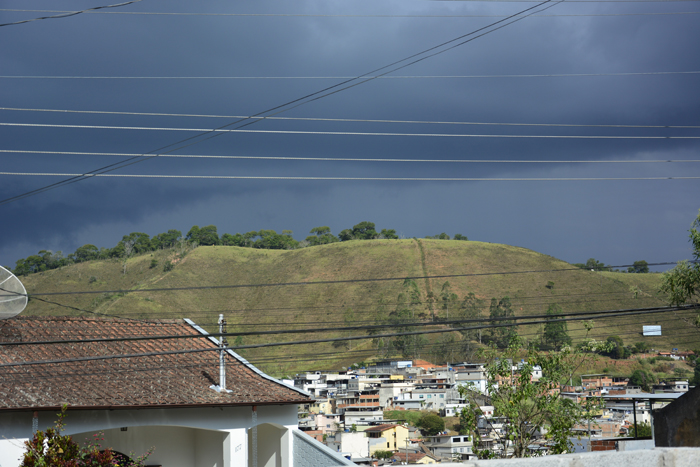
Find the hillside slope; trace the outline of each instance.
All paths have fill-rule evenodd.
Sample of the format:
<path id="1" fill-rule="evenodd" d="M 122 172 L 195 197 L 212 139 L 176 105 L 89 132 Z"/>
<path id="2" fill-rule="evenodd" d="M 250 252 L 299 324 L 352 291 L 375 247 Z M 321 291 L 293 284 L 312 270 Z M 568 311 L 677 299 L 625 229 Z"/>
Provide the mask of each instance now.
<path id="1" fill-rule="evenodd" d="M 86 262 L 21 278 L 30 293 L 90 291 L 96 293 L 47 296 L 41 298 L 92 312 L 139 319 L 168 318 L 190 318 L 212 331 L 220 313 L 224 314 L 229 324 L 228 332 L 306 327 L 327 329 L 342 326 L 383 322 L 394 308 L 398 296 L 404 289 L 403 280 L 363 281 L 369 279 L 382 279 L 433 276 L 429 279 L 416 279 L 421 298 L 417 319 L 448 318 L 450 311 L 440 303 L 432 303 L 430 297 L 438 297 L 446 280 L 461 301 L 469 292 L 486 301 L 481 316 L 488 317 L 489 299 L 510 296 L 516 315 L 544 314 L 550 303 L 558 303 L 565 312 L 650 307 L 664 304 L 654 292 L 660 275 L 598 272 L 576 269 L 566 262 L 527 249 L 483 242 L 410 239 L 352 241 L 296 250 L 262 250 L 234 247 L 200 247 L 181 257 L 176 250 L 166 250 L 128 259 L 124 275 L 122 262 L 114 260 Z M 377 342 L 368 339 L 342 343 L 326 343 L 247 350 L 243 354 L 266 370 L 279 375 L 311 368 L 335 368 L 375 356 Z M 643 338 L 658 348 L 684 347 L 696 339 L 677 316 L 643 315 L 634 317 L 597 320 L 591 335 L 597 339 L 617 334 L 630 344 L 642 340 L 641 324 L 663 324 L 664 337 Z M 232 345 L 315 339 L 353 335 L 359 332 L 328 332 L 257 336 L 228 340 Z M 25 314 L 76 315 L 77 311 L 36 300 L 31 300 Z M 586 333 L 581 323 L 572 321 L 568 327 L 574 342 Z M 519 328 L 519 334 L 536 341 L 540 325 Z M 177 289 L 123 294 L 104 291 L 151 289 L 156 288 Z M 431 348 L 428 344 L 420 357 L 431 357 Z M 431 342 L 447 341 L 438 334 L 430 337 Z M 278 285 L 297 282 L 323 282 L 314 284 Z M 163 265 L 173 262 L 173 268 L 166 272 Z"/>

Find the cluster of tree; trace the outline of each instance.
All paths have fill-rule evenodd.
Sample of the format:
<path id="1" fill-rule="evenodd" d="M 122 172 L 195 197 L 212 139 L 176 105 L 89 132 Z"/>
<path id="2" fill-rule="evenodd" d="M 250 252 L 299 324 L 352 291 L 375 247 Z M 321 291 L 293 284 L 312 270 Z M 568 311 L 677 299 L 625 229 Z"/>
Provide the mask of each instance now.
<path id="1" fill-rule="evenodd" d="M 436 435 L 441 432 L 445 430 L 445 421 L 437 413 L 431 412 L 425 412 L 416 423 L 416 427 L 420 429 L 423 435 L 432 436 Z"/>
<path id="2" fill-rule="evenodd" d="M 148 234 L 140 232 L 134 232 L 124 236 L 114 248 L 100 248 L 90 243 L 77 248 L 75 252 L 66 256 L 60 251 L 41 250 L 38 254 L 17 260 L 16 265 L 13 271 L 16 275 L 25 275 L 57 268 L 68 265 L 93 260 L 101 260 L 113 258 L 122 258 L 155 250 L 175 247 L 182 239 L 182 233 L 177 230 L 171 230 L 167 232 L 159 234 L 151 238 Z"/>
<path id="3" fill-rule="evenodd" d="M 606 271 L 625 272 L 624 270 L 614 269 L 610 266 L 593 258 L 589 258 L 586 263 L 574 263 L 573 265 L 580 268 L 597 271 Z M 643 260 L 633 262 L 633 266 L 627 268 L 626 272 L 631 273 L 649 273 L 649 269 L 647 261 Z"/>
<path id="4" fill-rule="evenodd" d="M 178 245 L 201 246 L 213 246 L 218 245 L 265 249 L 294 249 L 352 240 L 381 239 L 399 239 L 394 229 L 383 229 L 377 232 L 374 222 L 363 221 L 356 225 L 351 229 L 344 229 L 336 237 L 328 226 L 322 226 L 311 229 L 311 235 L 301 242 L 294 239 L 290 230 L 284 230 L 279 234 L 273 230 L 250 231 L 244 234 L 239 233 L 233 234 L 225 233 L 219 237 L 215 224 L 202 227 L 195 225 L 183 236 L 180 230 L 170 230 L 152 237 L 142 232 L 134 232 L 124 236 L 114 248 L 99 248 L 92 244 L 83 245 L 65 257 L 61 251 L 41 250 L 38 254 L 17 260 L 16 266 L 12 271 L 17 275 L 25 275 L 57 268 L 76 263 L 93 260 L 101 260 L 113 258 L 125 259 L 134 254 L 140 254 L 161 249 L 172 248 Z"/>
<path id="5" fill-rule="evenodd" d="M 496 442 L 502 445 L 509 444 L 510 448 L 497 452 L 485 447 L 482 441 L 482 432 L 479 427 L 480 420 L 490 421 L 481 410 L 483 394 L 473 385 L 460 386 L 460 392 L 469 406 L 460 412 L 460 432 L 473 437 L 473 452 L 481 459 L 500 457 L 528 457 L 530 453 L 527 448 L 538 430 L 546 430 L 550 454 L 572 452 L 575 426 L 595 417 L 602 404 L 600 399 L 588 398 L 583 405 L 560 396 L 559 386 L 567 381 L 575 371 L 591 358 L 589 354 L 567 347 L 559 352 L 541 352 L 527 345 L 519 338 L 514 338 L 504 352 L 492 347 L 480 350 L 480 356 L 485 362 L 487 391 L 490 396 L 490 405 L 494 407 L 494 416 L 503 417 L 503 429 L 496 433 Z M 537 366 L 541 367 L 543 376 L 536 382 L 532 381 L 533 370 Z M 524 357 L 524 362 L 518 366 L 517 372 L 513 371 L 512 362 Z"/>
<path id="6" fill-rule="evenodd" d="M 427 236 L 424 238 L 429 239 L 450 240 L 450 236 L 447 234 L 443 232 L 443 233 L 436 235 L 431 236 Z M 467 236 L 465 236 L 459 233 L 458 233 L 454 235 L 453 239 L 455 240 L 459 240 L 466 241 L 468 240 Z"/>

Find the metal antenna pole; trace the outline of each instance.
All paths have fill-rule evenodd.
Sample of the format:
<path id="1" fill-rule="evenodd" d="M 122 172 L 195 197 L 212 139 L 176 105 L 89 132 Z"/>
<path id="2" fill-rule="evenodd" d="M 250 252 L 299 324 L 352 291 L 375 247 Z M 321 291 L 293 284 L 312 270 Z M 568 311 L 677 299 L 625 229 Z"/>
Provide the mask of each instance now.
<path id="1" fill-rule="evenodd" d="M 226 332 L 226 321 L 223 314 L 219 314 L 219 332 L 221 335 L 219 339 L 220 354 L 219 358 L 220 368 L 220 373 L 219 377 L 220 381 L 220 391 L 226 391 L 226 378 L 225 357 L 226 351 L 225 349 L 228 345 L 227 341 L 224 335 Z"/>

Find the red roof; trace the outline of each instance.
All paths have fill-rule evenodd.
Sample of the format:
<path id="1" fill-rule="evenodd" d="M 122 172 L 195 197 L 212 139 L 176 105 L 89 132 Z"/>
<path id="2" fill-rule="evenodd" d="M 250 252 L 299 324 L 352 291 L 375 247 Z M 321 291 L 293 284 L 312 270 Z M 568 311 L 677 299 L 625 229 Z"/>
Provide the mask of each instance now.
<path id="1" fill-rule="evenodd" d="M 308 403 L 312 399 L 300 390 L 293 389 L 266 375 L 232 352 L 226 353 L 226 384 L 231 393 L 220 393 L 209 387 L 219 382 L 219 353 L 215 351 L 144 356 L 138 354 L 216 348 L 216 343 L 195 326 L 179 320 L 143 321 L 95 318 L 37 317 L 18 316 L 12 319 L 0 321 L 0 343 L 11 343 L 65 340 L 77 341 L 100 338 L 150 337 L 168 335 L 197 336 L 201 338 L 46 344 L 34 345 L 0 345 L 0 410 L 55 409 L 67 404 L 72 408 L 107 408 L 182 407 Z M 101 356 L 110 358 L 82 361 L 59 361 Z M 127 358 L 113 358 L 125 354 L 134 355 Z M 44 362 L 31 364 L 25 362 Z"/>

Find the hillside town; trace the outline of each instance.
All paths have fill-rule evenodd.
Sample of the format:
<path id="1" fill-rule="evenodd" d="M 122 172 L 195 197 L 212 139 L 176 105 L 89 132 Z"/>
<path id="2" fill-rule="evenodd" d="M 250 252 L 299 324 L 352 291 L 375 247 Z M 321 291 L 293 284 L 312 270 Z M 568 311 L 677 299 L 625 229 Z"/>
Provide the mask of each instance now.
<path id="1" fill-rule="evenodd" d="M 459 430 L 459 424 L 434 434 L 401 420 L 385 418 L 385 411 L 411 411 L 437 414 L 441 417 L 459 417 L 461 410 L 470 406 L 460 394 L 460 387 L 469 386 L 483 394 L 482 417 L 479 421 L 480 449 L 488 448 L 499 457 L 512 455 L 512 448 L 506 440 L 503 419 L 495 416 L 493 406 L 489 405 L 486 368 L 483 363 L 458 363 L 440 367 L 423 360 L 407 361 L 380 361 L 363 367 L 336 372 L 310 372 L 299 374 L 288 383 L 311 394 L 315 401 L 299 407 L 299 429 L 358 465 L 429 464 L 476 459 L 472 437 Z M 572 440 L 576 452 L 619 450 L 622 444 L 635 449 L 653 449 L 654 441 L 651 436 L 641 435 L 639 427 L 652 425 L 652 411 L 665 406 L 690 390 L 688 380 L 666 381 L 653 385 L 650 393 L 628 383 L 628 379 L 601 375 L 582 375 L 580 386 L 560 385 L 559 396 L 580 404 L 588 398 L 602 398 L 606 402 L 591 424 L 578 424 L 573 431 L 579 435 Z M 536 435 L 527 447 L 531 455 L 546 455 L 549 449 L 545 430 Z M 543 374 L 541 368 L 534 366 L 531 379 L 535 384 Z M 517 373 L 524 362 L 511 362 L 513 374 Z M 667 352 L 672 358 L 680 359 L 684 357 Z"/>

